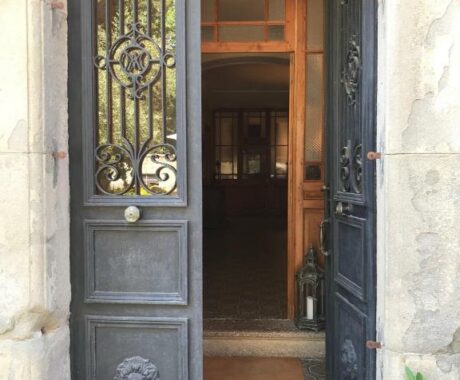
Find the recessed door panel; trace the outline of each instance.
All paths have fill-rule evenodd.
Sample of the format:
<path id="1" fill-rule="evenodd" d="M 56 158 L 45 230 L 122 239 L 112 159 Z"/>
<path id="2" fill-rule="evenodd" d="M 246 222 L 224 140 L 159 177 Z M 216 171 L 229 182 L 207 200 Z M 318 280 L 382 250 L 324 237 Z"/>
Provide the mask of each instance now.
<path id="1" fill-rule="evenodd" d="M 366 340 L 367 320 L 366 314 L 363 313 L 339 294 L 336 294 L 335 299 L 337 309 L 334 322 L 336 326 L 334 339 L 337 345 L 339 355 L 334 356 L 334 373 L 338 375 L 337 379 L 369 379 L 373 377 L 368 372 L 366 365 L 367 358 L 366 347 L 361 343 Z"/>
<path id="2" fill-rule="evenodd" d="M 88 379 L 108 380 L 138 378 L 147 379 L 184 380 L 188 379 L 187 355 L 188 351 L 187 332 L 187 320 L 170 318 L 139 318 L 87 316 L 87 351 L 89 355 L 89 365 L 87 375 Z"/>
<path id="3" fill-rule="evenodd" d="M 335 249 L 334 260 L 334 275 L 336 283 L 349 291 L 355 296 L 364 301 L 366 289 L 366 278 L 367 258 L 365 252 L 365 242 L 366 236 L 365 225 L 365 221 L 358 218 L 350 217 L 337 217 L 334 224 L 335 238 L 334 245 Z"/>
<path id="4" fill-rule="evenodd" d="M 87 302 L 151 303 L 166 304 L 187 304 L 187 221 L 163 221 L 141 222 L 129 227 L 122 221 L 86 221 L 85 239 L 87 243 L 86 258 L 86 276 Z"/>

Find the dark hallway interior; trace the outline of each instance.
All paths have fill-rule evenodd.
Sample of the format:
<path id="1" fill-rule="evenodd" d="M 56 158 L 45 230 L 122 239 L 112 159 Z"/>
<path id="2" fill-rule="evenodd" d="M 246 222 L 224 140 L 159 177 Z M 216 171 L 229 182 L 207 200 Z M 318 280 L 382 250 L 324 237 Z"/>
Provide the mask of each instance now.
<path id="1" fill-rule="evenodd" d="M 204 234 L 204 318 L 255 319 L 286 319 L 286 249 L 287 245 L 286 236 L 286 223 L 283 218 L 269 217 L 241 217 L 227 219 L 222 227 L 214 229 L 205 229 Z"/>
<path id="2" fill-rule="evenodd" d="M 204 239 L 204 319 L 285 319 L 287 315 L 287 182 L 289 93 L 289 58 L 283 54 L 235 55 L 203 55 L 203 107 Z"/>

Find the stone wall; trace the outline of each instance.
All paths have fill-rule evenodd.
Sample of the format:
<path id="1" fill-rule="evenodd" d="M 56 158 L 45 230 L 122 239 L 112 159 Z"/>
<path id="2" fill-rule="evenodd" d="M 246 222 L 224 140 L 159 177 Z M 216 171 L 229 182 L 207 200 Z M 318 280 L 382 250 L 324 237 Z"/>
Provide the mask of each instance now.
<path id="1" fill-rule="evenodd" d="M 68 322 L 70 295 L 69 272 L 69 205 L 67 142 L 67 33 L 65 9 L 52 9 L 51 2 L 40 0 L 0 0 L 0 11 L 0 162 L 1 187 L 0 196 L 0 379 L 37 380 L 69 379 L 69 339 Z"/>
<path id="2" fill-rule="evenodd" d="M 379 333 L 384 345 L 379 358 L 379 373 L 382 379 L 404 379 L 404 365 L 424 373 L 426 379 L 454 380 L 460 378 L 460 133 L 460 0 L 381 0 L 380 8 L 379 85 L 379 132 L 380 148 L 385 154 L 379 165 L 379 250 L 378 286 L 379 292 Z"/>

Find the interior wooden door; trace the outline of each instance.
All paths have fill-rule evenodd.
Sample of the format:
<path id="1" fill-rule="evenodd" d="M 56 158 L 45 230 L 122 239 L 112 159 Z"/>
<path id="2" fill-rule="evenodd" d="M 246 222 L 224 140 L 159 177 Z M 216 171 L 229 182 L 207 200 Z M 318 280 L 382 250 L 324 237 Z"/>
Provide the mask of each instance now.
<path id="1" fill-rule="evenodd" d="M 69 96 L 71 191 L 71 279 L 72 283 L 71 326 L 72 379 L 154 379 L 171 380 L 202 379 L 202 242 L 200 52 L 199 0 L 71 0 L 69 4 Z"/>
<path id="2" fill-rule="evenodd" d="M 328 72 L 327 121 L 328 131 L 327 149 L 329 190 L 326 212 L 329 223 L 328 228 L 329 241 L 327 265 L 328 280 L 327 345 L 328 379 L 355 379 L 370 380 L 376 378 L 375 351 L 366 347 L 366 341 L 375 339 L 376 329 L 376 207 L 375 162 L 367 159 L 367 153 L 375 150 L 376 128 L 376 1 L 360 0 L 328 0 L 328 23 Z"/>

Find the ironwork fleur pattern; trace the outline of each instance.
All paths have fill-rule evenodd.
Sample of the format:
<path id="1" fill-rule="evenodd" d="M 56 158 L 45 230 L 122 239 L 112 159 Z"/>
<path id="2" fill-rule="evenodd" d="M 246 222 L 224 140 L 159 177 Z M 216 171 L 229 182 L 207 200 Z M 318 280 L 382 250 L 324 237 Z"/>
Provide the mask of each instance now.
<path id="1" fill-rule="evenodd" d="M 162 48 L 149 36 L 143 32 L 143 28 L 140 23 L 133 21 L 128 27 L 128 33 L 117 38 L 112 45 L 107 51 L 105 56 L 99 55 L 95 56 L 94 61 L 96 67 L 102 70 L 108 68 L 112 78 L 129 91 L 132 98 L 141 99 L 143 93 L 149 86 L 160 79 L 163 67 L 172 68 L 175 66 L 175 56 L 170 52 L 164 52 Z"/>
<path id="2" fill-rule="evenodd" d="M 113 380 L 160 380 L 159 372 L 156 366 L 150 361 L 139 356 L 134 356 L 136 357 L 127 358 L 121 363 L 117 366 L 115 375 Z"/>
<path id="3" fill-rule="evenodd" d="M 357 101 L 357 95 L 359 88 L 359 81 L 361 66 L 361 49 L 358 43 L 355 35 L 353 35 L 348 43 L 348 48 L 345 63 L 343 68 L 341 81 L 343 85 L 347 99 L 348 105 L 352 106 L 356 105 Z"/>
<path id="4" fill-rule="evenodd" d="M 362 192 L 363 162 L 362 157 L 362 145 L 359 144 L 352 148 L 351 140 L 348 140 L 346 145 L 341 149 L 340 158 L 340 178 L 341 190 L 347 192 L 353 192 L 359 194 Z"/>
<path id="5" fill-rule="evenodd" d="M 94 149 L 95 171 L 95 186 L 99 195 L 171 195 L 177 188 L 177 158 L 174 133 L 170 131 L 168 136 L 166 119 L 173 120 L 175 109 L 167 95 L 176 93 L 167 88 L 166 69 L 175 69 L 176 64 L 174 32 L 168 32 L 165 24 L 166 2 L 158 0 L 159 12 L 148 11 L 151 1 L 143 3 L 139 0 L 128 0 L 120 3 L 115 21 L 105 19 L 105 32 L 99 36 L 106 53 L 93 56 L 93 61 L 97 72 L 104 72 L 103 81 L 106 85 L 105 94 L 99 96 L 97 107 L 104 117 L 99 117 L 98 140 Z M 106 15 L 110 13 L 112 5 L 106 0 Z M 126 11 L 131 14 L 130 22 L 125 25 Z M 112 33 L 118 30 L 118 35 L 112 39 Z M 158 29 L 153 30 L 152 24 L 159 25 Z M 120 25 L 115 26 L 116 19 Z M 119 111 L 114 118 L 115 110 Z"/>

